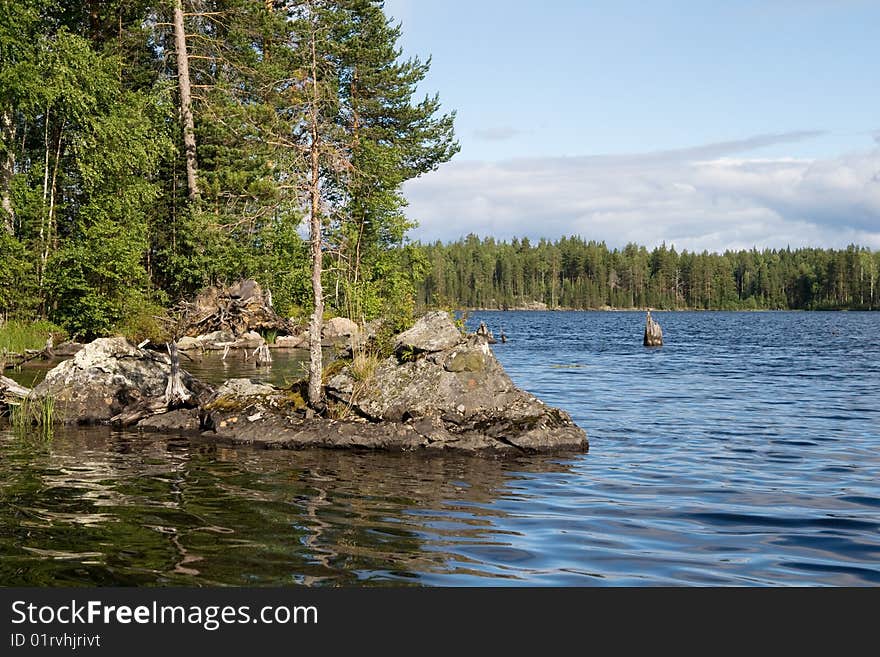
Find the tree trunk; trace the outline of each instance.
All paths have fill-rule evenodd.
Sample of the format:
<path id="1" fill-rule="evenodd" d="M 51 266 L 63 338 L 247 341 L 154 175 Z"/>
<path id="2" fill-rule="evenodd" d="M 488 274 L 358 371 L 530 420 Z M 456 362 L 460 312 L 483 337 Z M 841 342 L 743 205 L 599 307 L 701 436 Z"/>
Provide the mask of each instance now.
<path id="1" fill-rule="evenodd" d="M 318 105 L 320 100 L 317 79 L 317 60 L 314 25 L 313 26 L 311 40 L 312 70 L 312 93 L 310 162 L 311 166 L 309 186 L 310 214 L 310 246 L 312 266 L 313 306 L 309 332 L 310 359 L 309 364 L 308 402 L 313 409 L 320 410 L 323 405 L 322 379 L 323 371 L 321 336 L 324 308 L 322 281 L 323 258 L 322 247 L 322 227 L 320 201 L 320 174 L 319 151 L 320 143 L 318 125 L 319 109 Z"/>
<path id="2" fill-rule="evenodd" d="M 197 176 L 196 143 L 194 129 L 194 121 L 192 112 L 191 87 L 189 68 L 189 59 L 187 49 L 182 6 L 182 0 L 175 0 L 174 15 L 174 26 L 180 100 L 180 112 L 183 130 L 183 137 L 185 150 L 188 196 L 190 200 L 195 200 L 199 195 Z"/>
<path id="3" fill-rule="evenodd" d="M 15 138 L 15 128 L 10 111 L 5 109 L 0 116 L 0 128 L 3 140 L 7 145 L 6 153 L 0 164 L 0 214 L 2 214 L 2 226 L 10 234 L 14 234 L 14 211 L 12 206 L 10 189 L 12 177 L 14 173 L 15 160 L 13 143 Z"/>
<path id="4" fill-rule="evenodd" d="M 192 395 L 183 382 L 180 366 L 180 359 L 176 341 L 172 340 L 171 342 L 167 343 L 167 347 L 171 362 L 170 373 L 166 387 L 164 402 L 169 409 L 181 407 L 191 399 Z"/>

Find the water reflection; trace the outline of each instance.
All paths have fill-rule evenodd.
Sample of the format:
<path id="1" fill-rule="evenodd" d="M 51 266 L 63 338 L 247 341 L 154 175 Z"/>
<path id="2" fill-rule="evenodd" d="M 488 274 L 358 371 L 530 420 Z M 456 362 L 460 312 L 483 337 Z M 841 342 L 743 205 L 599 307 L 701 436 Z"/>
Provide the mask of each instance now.
<path id="1" fill-rule="evenodd" d="M 328 451 L 289 452 L 239 451 L 102 429 L 59 432 L 51 445 L 30 443 L 8 435 L 4 438 L 1 493 L 9 528 L 0 540 L 0 581 L 7 585 L 95 583 L 100 584 L 279 584 L 414 583 L 426 573 L 466 573 L 479 568 L 460 555 L 453 558 L 444 548 L 470 542 L 475 550 L 502 551 L 506 560 L 516 558 L 494 526 L 506 515 L 494 502 L 523 473 L 568 472 L 567 466 L 550 458 L 508 462 L 463 457 L 396 454 L 357 454 Z"/>

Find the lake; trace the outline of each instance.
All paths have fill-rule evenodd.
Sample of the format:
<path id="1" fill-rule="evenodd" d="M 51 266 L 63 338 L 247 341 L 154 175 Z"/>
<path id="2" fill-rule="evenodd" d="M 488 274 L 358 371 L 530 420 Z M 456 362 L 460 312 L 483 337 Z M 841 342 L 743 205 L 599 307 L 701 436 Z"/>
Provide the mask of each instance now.
<path id="1" fill-rule="evenodd" d="M 653 313 L 665 332 L 664 348 L 642 348 L 643 312 L 478 312 L 467 318 L 472 330 L 482 319 L 497 335 L 502 328 L 510 340 L 494 349 L 515 382 L 549 403 L 565 408 L 590 437 L 589 453 L 498 460 L 451 455 L 345 453 L 326 451 L 280 452 L 220 448 L 201 442 L 98 428 L 58 431 L 50 442 L 0 428 L 0 578 L 3 585 L 723 585 L 879 585 L 880 574 L 880 313 L 700 312 Z M 230 371 L 202 362 L 199 375 L 222 380 Z M 294 365 L 275 362 L 282 379 L 292 375 Z M 253 371 L 257 376 L 279 379 L 279 373 Z"/>

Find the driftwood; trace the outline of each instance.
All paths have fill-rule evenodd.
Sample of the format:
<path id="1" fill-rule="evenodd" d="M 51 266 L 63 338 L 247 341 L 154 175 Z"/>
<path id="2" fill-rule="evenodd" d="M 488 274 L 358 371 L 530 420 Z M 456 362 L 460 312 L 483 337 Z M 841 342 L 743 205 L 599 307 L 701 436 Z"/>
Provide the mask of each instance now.
<path id="1" fill-rule="evenodd" d="M 125 427 L 134 425 L 142 419 L 181 408 L 191 407 L 197 405 L 193 394 L 186 386 L 183 381 L 182 371 L 180 367 L 180 353 L 177 348 L 176 342 L 172 341 L 166 344 L 171 363 L 170 371 L 164 395 L 157 397 L 145 398 L 137 390 L 129 392 L 130 398 L 129 402 L 121 412 L 110 418 L 110 422 L 115 425 Z M 160 356 L 144 351 L 152 360 L 163 362 Z"/>
<path id="2" fill-rule="evenodd" d="M 192 394 L 186 387 L 183 382 L 180 366 L 180 360 L 176 342 L 172 341 L 167 344 L 167 347 L 171 362 L 171 369 L 165 393 L 165 403 L 168 408 L 178 408 L 185 405 L 192 398 Z"/>
<path id="3" fill-rule="evenodd" d="M 251 331 L 274 331 L 280 334 L 291 334 L 297 329 L 293 323 L 277 314 L 272 306 L 271 293 L 265 292 L 253 279 L 247 279 L 227 288 L 211 287 L 204 290 L 194 300 L 186 305 L 187 322 L 183 330 L 184 335 L 194 337 L 217 331 L 231 331 L 236 337 Z"/>
<path id="4" fill-rule="evenodd" d="M 264 343 L 254 351 L 255 365 L 259 367 L 271 365 L 272 361 L 272 357 L 267 344 Z"/>
<path id="5" fill-rule="evenodd" d="M 9 363 L 4 363 L 2 369 L 15 369 L 33 360 L 40 359 L 51 359 L 55 356 L 53 340 L 53 336 L 50 334 L 43 349 L 31 350 L 26 350 L 23 355 L 19 355 L 16 361 Z"/>
<path id="6" fill-rule="evenodd" d="M 167 412 L 170 410 L 167 403 L 163 397 L 154 398 L 138 399 L 134 400 L 119 413 L 111 418 L 110 422 L 115 425 L 125 427 L 131 426 L 143 419 L 155 415 Z"/>
<path id="7" fill-rule="evenodd" d="M 30 394 L 31 390 L 22 386 L 13 380 L 0 375 L 0 406 L 17 405 Z"/>

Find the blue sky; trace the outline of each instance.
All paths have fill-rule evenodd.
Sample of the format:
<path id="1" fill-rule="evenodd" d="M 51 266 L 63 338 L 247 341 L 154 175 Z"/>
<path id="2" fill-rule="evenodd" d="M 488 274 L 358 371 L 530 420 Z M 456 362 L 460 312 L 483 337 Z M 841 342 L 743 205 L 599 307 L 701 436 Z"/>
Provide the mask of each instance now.
<path id="1" fill-rule="evenodd" d="M 880 2 L 849 0 L 678 1 L 626 2 L 547 0 L 543 3 L 489 0 L 387 0 L 386 12 L 403 22 L 404 53 L 434 58 L 424 92 L 439 91 L 445 108 L 457 110 L 461 153 L 441 170 L 406 185 L 410 215 L 422 225 L 413 234 L 420 239 L 455 239 L 463 232 L 553 238 L 573 232 L 621 246 L 631 239 L 649 245 L 663 241 L 691 249 L 812 244 L 838 246 L 854 241 L 880 248 L 880 162 L 874 137 L 880 127 L 880 87 L 877 70 Z"/>

